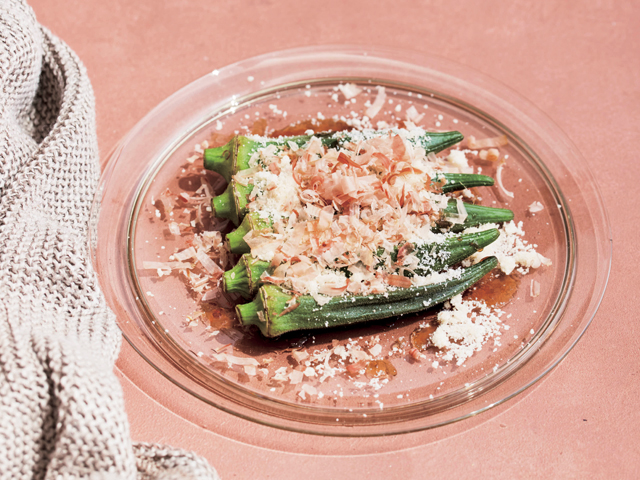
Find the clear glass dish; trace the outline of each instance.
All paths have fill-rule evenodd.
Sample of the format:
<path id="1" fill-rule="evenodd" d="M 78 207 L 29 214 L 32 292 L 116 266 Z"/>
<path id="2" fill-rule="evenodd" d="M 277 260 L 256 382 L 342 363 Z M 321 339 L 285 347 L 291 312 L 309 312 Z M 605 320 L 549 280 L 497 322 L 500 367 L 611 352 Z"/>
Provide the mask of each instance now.
<path id="1" fill-rule="evenodd" d="M 611 258 L 610 228 L 596 184 L 577 149 L 553 123 L 527 101 L 495 81 L 448 61 L 415 53 L 355 47 L 320 47 L 283 51 L 246 60 L 215 71 L 180 90 L 155 108 L 124 138 L 110 155 L 93 211 L 92 254 L 101 285 L 127 341 L 159 372 L 194 396 L 225 411 L 267 425 L 301 432 L 345 436 L 389 435 L 434 427 L 475 415 L 520 393 L 552 369 L 580 338 L 596 312 L 607 283 Z M 190 293 L 180 275 L 159 276 L 140 267 L 144 261 L 167 261 L 170 252 L 185 247 L 183 238 L 172 236 L 153 202 L 166 190 L 194 192 L 203 175 L 218 189 L 221 181 L 193 160 L 195 144 L 221 144 L 234 133 L 278 131 L 298 122 L 298 129 L 332 127 L 355 114 L 360 116 L 375 99 L 378 85 L 386 88 L 387 102 L 375 120 L 397 121 L 411 106 L 424 115 L 419 123 L 427 129 L 454 130 L 480 138 L 506 135 L 510 145 L 501 149 L 509 158 L 503 174 L 504 187 L 516 194 L 512 200 L 495 187 L 481 190 L 483 203 L 513 209 L 516 219 L 525 221 L 526 239 L 554 263 L 509 284 L 487 282 L 481 292 L 504 304 L 506 326 L 497 343 L 488 345 L 459 366 L 452 362 L 434 366 L 435 352 L 426 351 L 426 358 L 416 363 L 405 354 L 389 357 L 398 374 L 381 387 L 343 375 L 313 383 L 313 389 L 301 394 L 301 384 L 272 381 L 276 369 L 294 365 L 293 349 L 313 354 L 353 340 L 364 346 L 375 339 L 387 352 L 398 339 L 408 339 L 422 320 L 432 318 L 435 311 L 339 330 L 268 340 L 231 324 L 211 311 L 197 322 L 187 320 L 202 307 L 199 297 Z M 247 375 L 242 366 L 232 366 L 212 359 L 217 351 L 254 359 L 270 372 L 269 376 Z M 347 101 L 336 86 L 353 82 L 363 90 L 353 101 Z M 496 175 L 496 162 L 481 162 L 484 174 Z M 542 286 L 539 296 L 530 295 L 531 278 Z M 532 216 L 528 207 L 536 200 L 545 208 Z"/>

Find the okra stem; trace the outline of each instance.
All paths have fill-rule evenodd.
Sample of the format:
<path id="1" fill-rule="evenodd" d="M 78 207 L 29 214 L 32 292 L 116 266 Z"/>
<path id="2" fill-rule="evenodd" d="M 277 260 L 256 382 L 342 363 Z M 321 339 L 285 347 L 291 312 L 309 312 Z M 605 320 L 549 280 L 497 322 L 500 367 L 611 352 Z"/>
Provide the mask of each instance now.
<path id="1" fill-rule="evenodd" d="M 262 284 L 261 275 L 268 270 L 270 265 L 268 262 L 257 259 L 248 254 L 244 254 L 232 269 L 224 273 L 223 278 L 223 287 L 226 292 L 233 293 L 239 293 L 246 299 L 251 298 Z"/>
<path id="2" fill-rule="evenodd" d="M 230 219 L 237 227 L 246 213 L 248 201 L 248 197 L 254 187 L 251 184 L 246 186 L 240 184 L 232 179 L 226 189 L 222 194 L 217 196 L 212 199 L 212 206 L 215 217 Z"/>
<path id="3" fill-rule="evenodd" d="M 225 180 L 228 184 L 233 174 L 233 158 L 237 140 L 237 137 L 233 137 L 228 143 L 220 147 L 204 149 L 203 160 L 204 168 L 219 173 Z"/>
<path id="4" fill-rule="evenodd" d="M 238 317 L 243 325 L 256 325 L 265 337 L 276 337 L 291 331 L 316 329 L 340 326 L 387 318 L 418 312 L 443 302 L 463 292 L 479 280 L 497 265 L 497 259 L 490 256 L 481 262 L 463 270 L 460 277 L 436 284 L 389 291 L 384 295 L 348 296 L 333 297 L 327 304 L 319 305 L 311 295 L 304 295 L 297 298 L 274 285 L 265 285 L 261 287 L 258 294 L 252 302 L 235 307 Z"/>
<path id="5" fill-rule="evenodd" d="M 243 238 L 252 230 L 263 230 L 271 227 L 271 221 L 267 219 L 260 217 L 258 213 L 254 212 L 250 212 L 245 215 L 239 227 L 225 235 L 229 243 L 229 248 L 232 253 L 239 254 L 250 253 L 250 248 Z"/>
<path id="6" fill-rule="evenodd" d="M 237 225 L 237 215 L 233 198 L 233 186 L 230 182 L 223 193 L 213 198 L 212 203 L 213 214 L 217 217 L 231 219 Z"/>
<path id="7" fill-rule="evenodd" d="M 239 293 L 243 298 L 247 299 L 251 298 L 251 293 L 249 290 L 249 281 L 248 283 L 246 264 L 240 260 L 233 268 L 224 273 L 223 278 L 223 287 L 226 292 L 231 293 Z"/>

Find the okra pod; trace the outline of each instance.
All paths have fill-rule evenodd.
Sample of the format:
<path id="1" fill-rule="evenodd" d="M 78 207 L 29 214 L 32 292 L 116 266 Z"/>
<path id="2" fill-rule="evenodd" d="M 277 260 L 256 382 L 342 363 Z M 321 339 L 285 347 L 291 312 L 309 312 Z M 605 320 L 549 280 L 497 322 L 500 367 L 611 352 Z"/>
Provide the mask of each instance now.
<path id="1" fill-rule="evenodd" d="M 511 210 L 464 203 L 467 214 L 467 218 L 463 224 L 453 224 L 446 218 L 458 215 L 457 204 L 456 200 L 450 200 L 434 230 L 438 232 L 442 229 L 450 229 L 453 233 L 458 233 L 466 228 L 489 223 L 503 223 L 513 219 L 513 214 Z M 252 230 L 262 230 L 270 227 L 272 222 L 261 217 L 255 212 L 245 216 L 237 229 L 227 234 L 231 253 L 239 254 L 250 253 L 250 248 L 242 238 Z M 232 193 L 226 192 L 220 196 L 214 198 L 214 208 L 217 215 L 226 218 L 236 218 L 226 212 L 227 206 L 234 206 L 236 201 Z M 485 185 L 489 185 L 488 181 L 480 178 L 474 186 Z M 453 178 L 454 185 L 461 186 L 457 179 Z M 468 180 L 464 178 L 465 183 L 467 186 L 472 179 Z M 444 174 L 446 179 L 451 174 Z M 216 207 L 220 204 L 224 207 Z"/>
<path id="2" fill-rule="evenodd" d="M 308 135 L 275 138 L 257 137 L 249 137 L 237 135 L 226 144 L 220 147 L 205 149 L 203 157 L 204 168 L 221 174 L 226 181 L 230 182 L 234 174 L 241 170 L 249 168 L 249 162 L 254 152 L 261 148 L 271 145 L 285 146 L 291 141 L 301 148 L 308 143 L 312 136 Z M 410 137 L 409 141 L 414 144 L 418 144 L 424 148 L 427 153 L 437 153 L 463 140 L 463 135 L 455 130 L 450 132 L 428 132 L 418 137 Z M 333 148 L 351 141 L 354 133 L 348 132 L 326 132 L 314 134 L 327 148 Z M 385 132 L 373 131 L 370 136 L 386 134 Z"/>
<path id="3" fill-rule="evenodd" d="M 490 223 L 502 223 L 511 221 L 514 217 L 513 211 L 507 209 L 477 205 L 463 202 L 467 217 L 461 224 L 454 224 L 446 218 L 454 217 L 459 214 L 456 200 L 450 199 L 447 206 L 442 212 L 442 216 L 437 222 L 435 230 L 439 231 L 442 229 L 456 233 L 468 228 Z"/>
<path id="4" fill-rule="evenodd" d="M 237 315 L 243 325 L 256 325 L 265 337 L 276 337 L 288 332 L 302 330 L 309 330 L 347 325 L 393 317 L 418 312 L 443 302 L 463 292 L 479 280 L 497 265 L 497 258 L 488 257 L 476 265 L 463 269 L 459 277 L 436 284 L 391 290 L 382 295 L 350 295 L 334 297 L 326 304 L 320 306 L 311 295 L 295 296 L 274 285 L 262 285 L 253 301 L 236 307 Z"/>
<path id="5" fill-rule="evenodd" d="M 493 178 L 485 175 L 477 174 L 451 173 L 438 173 L 431 182 L 436 185 L 441 185 L 441 189 L 442 193 L 448 193 L 469 188 L 481 186 L 493 186 L 495 182 Z"/>
<path id="6" fill-rule="evenodd" d="M 231 139 L 225 146 L 205 149 L 203 157 L 204 168 L 219 173 L 229 183 L 234 174 L 241 170 L 249 168 L 249 162 L 254 152 L 261 148 L 271 145 L 283 146 L 291 142 L 301 147 L 308 143 L 312 135 L 305 135 L 273 138 L 257 137 L 249 137 L 238 135 Z M 325 146 L 332 147 L 336 145 L 337 141 L 334 137 L 334 131 L 315 134 Z"/>
<path id="7" fill-rule="evenodd" d="M 244 254 L 233 268 L 224 273 L 223 278 L 223 287 L 226 292 L 231 293 L 239 293 L 243 298 L 248 299 L 252 298 L 255 294 L 257 290 L 263 284 L 261 277 L 264 272 L 269 270 L 270 262 L 260 260 L 255 258 L 249 254 Z"/>
<path id="8" fill-rule="evenodd" d="M 425 134 L 418 137 L 410 137 L 408 141 L 419 143 L 426 153 L 437 153 L 462 141 L 464 137 L 459 131 L 451 131 L 449 132 L 426 132 Z"/>
<path id="9" fill-rule="evenodd" d="M 223 193 L 213 198 L 212 201 L 213 212 L 216 217 L 230 219 L 237 227 L 247 211 L 248 197 L 254 187 L 251 184 L 244 186 L 232 179 Z"/>
<path id="10" fill-rule="evenodd" d="M 236 254 L 240 254 L 250 253 L 250 248 L 243 238 L 251 231 L 259 231 L 271 228 L 272 222 L 269 220 L 262 217 L 256 212 L 249 212 L 244 217 L 241 224 L 237 228 L 226 235 L 229 245 L 230 252 Z"/>
<path id="11" fill-rule="evenodd" d="M 417 267 L 413 268 L 411 272 L 407 272 L 406 276 L 418 275 L 425 276 L 455 265 L 494 242 L 500 236 L 500 232 L 496 228 L 474 233 L 465 234 L 448 237 L 443 242 L 438 242 L 419 244 L 414 244 L 413 249 L 413 253 L 419 260 Z"/>
<path id="12" fill-rule="evenodd" d="M 405 276 L 411 276 L 415 275 L 426 276 L 434 272 L 439 272 L 447 267 L 455 265 L 495 241 L 499 236 L 499 231 L 495 229 L 490 229 L 475 233 L 449 237 L 440 242 L 414 244 L 410 248 L 419 261 L 418 265 L 410 271 L 405 271 Z M 224 290 L 230 293 L 239 293 L 245 298 L 251 298 L 263 283 L 261 279 L 262 273 L 270 271 L 270 263 L 256 259 L 248 254 L 244 254 L 233 268 L 225 273 L 223 277 Z M 392 256 L 393 262 L 397 261 L 397 251 Z"/>
<path id="13" fill-rule="evenodd" d="M 234 225 L 238 226 L 243 220 L 247 210 L 248 196 L 251 193 L 253 186 L 251 185 L 244 186 L 239 184 L 232 179 L 224 193 L 213 198 L 212 203 L 213 209 L 217 217 L 231 219 Z M 436 176 L 433 181 L 434 184 L 442 184 L 441 188 L 443 193 L 451 192 L 477 186 L 490 186 L 494 184 L 493 178 L 484 175 L 472 174 L 442 173 Z M 232 250 L 233 253 L 243 254 L 249 251 L 248 246 L 239 240 L 236 243 L 238 250 Z M 242 237 L 250 231 L 244 225 L 239 232 L 234 236 L 239 237 L 242 232 Z M 455 215 L 457 211 L 454 207 L 449 206 L 446 213 Z M 229 235 L 233 235 L 232 231 Z"/>

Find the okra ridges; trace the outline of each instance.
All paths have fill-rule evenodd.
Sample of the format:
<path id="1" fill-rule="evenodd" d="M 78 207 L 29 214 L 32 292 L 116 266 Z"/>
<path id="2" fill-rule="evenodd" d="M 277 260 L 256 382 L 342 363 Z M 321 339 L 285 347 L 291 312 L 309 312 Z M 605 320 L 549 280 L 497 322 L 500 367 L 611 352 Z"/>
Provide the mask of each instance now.
<path id="1" fill-rule="evenodd" d="M 239 293 L 243 298 L 247 299 L 251 298 L 251 293 L 249 290 L 249 285 L 246 266 L 243 262 L 238 262 L 234 267 L 223 274 L 223 290 L 229 293 Z"/>
<path id="2" fill-rule="evenodd" d="M 246 215 L 239 227 L 227 234 L 226 237 L 229 243 L 229 250 L 235 254 L 242 254 L 250 252 L 250 248 L 244 239 L 244 236 L 248 234 L 252 229 L 250 222 L 250 215 Z"/>
<path id="3" fill-rule="evenodd" d="M 279 287 L 268 285 L 261 287 L 253 302 L 237 307 L 238 318 L 245 325 L 257 325 L 266 337 L 275 337 L 291 331 L 323 328 L 354 324 L 418 312 L 443 302 L 463 292 L 498 265 L 496 257 L 488 257 L 479 263 L 462 271 L 458 277 L 441 283 L 418 287 L 392 290 L 382 295 L 351 296 L 335 297 L 323 305 L 318 305 L 311 295 L 304 295 L 296 298 L 282 291 Z"/>
<path id="4" fill-rule="evenodd" d="M 228 143 L 220 147 L 205 149 L 203 156 L 203 160 L 204 168 L 208 170 L 214 171 L 222 175 L 226 182 L 230 182 L 232 175 L 236 172 L 233 172 L 232 163 L 233 152 L 234 148 L 235 138 L 232 138 Z"/>
<path id="5" fill-rule="evenodd" d="M 493 186 L 495 182 L 493 178 L 485 175 L 475 174 L 451 173 L 445 173 L 436 176 L 434 180 L 437 183 L 441 175 L 446 181 L 441 188 L 443 193 L 447 193 L 460 190 L 481 186 Z"/>
<path id="6" fill-rule="evenodd" d="M 467 203 L 463 203 L 466 214 L 466 219 L 460 224 L 453 224 L 447 219 L 459 215 L 458 208 L 456 200 L 451 199 L 448 203 L 447 207 L 442 211 L 442 216 L 437 225 L 438 228 L 445 228 L 455 233 L 462 231 L 468 228 L 480 225 L 494 223 L 498 224 L 511 221 L 514 217 L 513 211 L 507 209 L 478 205 Z"/>
<path id="7" fill-rule="evenodd" d="M 238 223 L 238 216 L 234 198 L 234 192 L 233 190 L 234 182 L 231 182 L 223 193 L 213 198 L 212 201 L 213 214 L 217 217 L 221 218 L 230 219 L 236 226 Z"/>

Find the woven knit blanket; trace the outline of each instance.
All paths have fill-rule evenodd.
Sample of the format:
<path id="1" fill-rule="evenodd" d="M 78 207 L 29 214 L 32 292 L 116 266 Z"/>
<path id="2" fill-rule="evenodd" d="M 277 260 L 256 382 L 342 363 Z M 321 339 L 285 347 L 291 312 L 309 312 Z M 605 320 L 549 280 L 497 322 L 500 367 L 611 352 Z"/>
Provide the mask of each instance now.
<path id="1" fill-rule="evenodd" d="M 93 94 L 86 71 L 71 49 L 38 24 L 31 9 L 19 0 L 0 0 L 0 471 L 0 479 L 80 478 L 101 479 L 217 479 L 217 474 L 204 460 L 190 453 L 152 444 L 131 444 L 121 389 L 112 369 L 122 340 L 114 316 L 106 305 L 89 259 L 87 240 L 89 213 L 99 174 Z"/>

